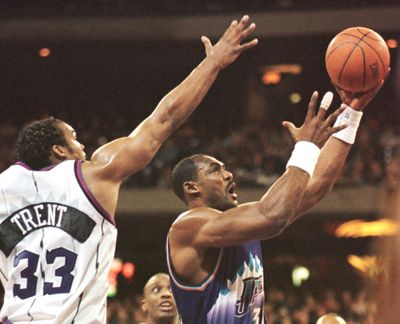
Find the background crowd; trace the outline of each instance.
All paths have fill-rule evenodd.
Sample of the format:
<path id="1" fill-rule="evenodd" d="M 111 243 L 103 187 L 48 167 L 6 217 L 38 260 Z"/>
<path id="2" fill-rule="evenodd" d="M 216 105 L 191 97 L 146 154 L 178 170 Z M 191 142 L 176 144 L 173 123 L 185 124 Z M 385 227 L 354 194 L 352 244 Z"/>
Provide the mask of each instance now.
<path id="1" fill-rule="evenodd" d="M 138 174 L 130 178 L 125 185 L 143 187 L 168 186 L 172 167 L 182 158 L 195 152 L 209 154 L 225 162 L 228 169 L 232 170 L 235 175 L 237 183 L 243 186 L 267 186 L 273 183 L 283 171 L 293 146 L 287 130 L 280 126 L 279 121 L 254 124 L 250 122 L 222 127 L 213 121 L 212 114 L 210 120 L 191 122 L 185 125 L 165 143 L 151 164 Z M 393 121 L 389 121 L 390 115 L 385 121 L 366 116 L 361 125 L 356 142 L 352 150 L 344 172 L 337 185 L 347 185 L 356 186 L 380 183 L 383 178 L 385 164 L 393 148 L 400 144 L 400 130 Z M 133 129 L 131 119 L 122 117 L 108 118 L 102 118 L 98 116 L 78 119 L 70 118 L 65 120 L 76 128 L 79 140 L 85 145 L 88 156 L 99 146 L 119 136 L 127 135 Z M 1 122 L 0 131 L 0 172 L 16 160 L 12 151 L 20 125 L 10 119 Z M 219 126 L 221 130 L 215 131 Z"/>
<path id="2" fill-rule="evenodd" d="M 341 290 L 333 288 L 303 288 L 296 290 L 292 288 L 272 287 L 268 287 L 266 293 L 266 301 L 265 306 L 267 318 L 269 324 L 315 324 L 318 318 L 323 315 L 332 312 L 339 314 L 346 319 L 348 324 L 364 324 L 368 323 L 370 314 L 374 312 L 375 305 L 370 302 L 367 291 L 362 289 L 355 291 L 346 290 L 346 289 Z M 140 307 L 141 295 L 137 295 L 132 298 L 124 300 L 110 300 L 108 307 L 108 324 L 139 324 L 145 320 L 145 316 Z"/>

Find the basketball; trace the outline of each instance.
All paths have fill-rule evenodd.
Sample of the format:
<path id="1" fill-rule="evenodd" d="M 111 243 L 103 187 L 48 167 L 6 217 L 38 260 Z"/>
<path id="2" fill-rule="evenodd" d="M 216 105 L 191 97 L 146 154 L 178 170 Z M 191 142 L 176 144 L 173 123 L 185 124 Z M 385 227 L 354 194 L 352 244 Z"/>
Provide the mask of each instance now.
<path id="1" fill-rule="evenodd" d="M 383 38 L 376 32 L 368 28 L 362 27 L 353 27 L 344 30 L 337 34 L 331 41 L 327 49 L 325 59 L 326 68 L 331 81 L 336 86 L 344 90 L 355 93 L 364 92 L 370 90 L 379 85 L 387 75 L 390 63 L 390 57 L 389 50 Z"/>

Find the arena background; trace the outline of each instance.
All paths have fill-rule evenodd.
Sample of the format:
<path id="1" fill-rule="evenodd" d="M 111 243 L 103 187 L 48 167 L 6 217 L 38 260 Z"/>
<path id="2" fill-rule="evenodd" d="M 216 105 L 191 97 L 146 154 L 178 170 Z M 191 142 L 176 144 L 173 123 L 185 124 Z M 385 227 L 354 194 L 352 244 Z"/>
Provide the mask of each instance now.
<path id="1" fill-rule="evenodd" d="M 399 140 L 400 93 L 399 50 L 396 44 L 400 37 L 398 19 L 400 12 L 398 1 L 317 1 L 307 0 L 245 1 L 209 0 L 199 3 L 195 1 L 109 1 L 105 0 L 79 1 L 44 1 L 4 1 L 0 3 L 0 85 L 1 170 L 13 162 L 12 147 L 16 132 L 23 124 L 33 119 L 50 115 L 64 119 L 75 127 L 89 154 L 100 144 L 119 136 L 124 136 L 149 114 L 161 98 L 184 78 L 205 56 L 200 36 L 205 34 L 215 41 L 231 20 L 247 13 L 257 24 L 256 36 L 260 41 L 257 48 L 245 54 L 222 73 L 204 101 L 187 124 L 173 136 L 151 165 L 124 185 L 117 214 L 119 233 L 116 256 L 125 262 L 132 262 L 135 266 L 134 278 L 126 279 L 120 273 L 117 298 L 130 298 L 141 291 L 144 283 L 154 272 L 165 271 L 165 239 L 169 226 L 185 206 L 172 194 L 168 184 L 168 172 L 175 161 L 187 153 L 197 153 L 199 148 L 208 153 L 215 153 L 214 145 L 223 145 L 225 139 L 247 126 L 280 135 L 279 123 L 286 118 L 298 122 L 304 117 L 306 103 L 313 90 L 323 92 L 333 89 L 326 74 L 324 58 L 326 48 L 333 36 L 346 27 L 363 26 L 376 30 L 394 46 L 390 49 L 392 73 L 386 85 L 367 109 L 363 122 L 369 126 L 364 131 L 367 136 L 355 152 L 363 152 L 363 145 L 376 145 L 381 172 L 376 178 L 360 177 L 353 179 L 351 170 L 345 173 L 332 193 L 307 215 L 288 228 L 282 235 L 263 243 L 266 274 L 266 288 L 292 286 L 292 270 L 300 264 L 310 270 L 310 278 L 303 284 L 309 287 L 341 287 L 357 291 L 377 270 L 366 265 L 355 268 L 349 262 L 349 255 L 362 257 L 374 255 L 374 237 L 347 232 L 347 237 L 338 238 L 334 231 L 346 221 L 358 219 L 369 221 L 384 217 L 385 168 Z M 240 202 L 258 199 L 283 167 L 278 162 L 276 168 L 260 180 L 243 177 L 237 188 Z M 267 71 L 279 72 L 280 82 L 267 80 Z M 381 135 L 387 132 L 391 140 L 389 146 L 382 143 Z M 167 156 L 172 146 L 174 157 Z M 334 106 L 340 105 L 336 95 Z"/>

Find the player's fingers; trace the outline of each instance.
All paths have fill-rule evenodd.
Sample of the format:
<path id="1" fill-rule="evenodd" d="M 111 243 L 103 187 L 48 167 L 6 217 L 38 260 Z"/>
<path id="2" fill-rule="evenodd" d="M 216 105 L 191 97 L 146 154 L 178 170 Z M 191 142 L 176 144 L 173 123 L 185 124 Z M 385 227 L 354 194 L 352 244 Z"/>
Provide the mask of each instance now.
<path id="1" fill-rule="evenodd" d="M 379 92 L 383 85 L 385 81 L 386 80 L 382 80 L 378 86 L 371 90 L 371 95 L 374 96 Z"/>
<path id="2" fill-rule="evenodd" d="M 322 99 L 320 104 L 320 108 L 325 109 L 323 110 L 328 110 L 332 102 L 333 98 L 333 93 L 331 91 L 327 91 L 329 92 L 326 92 Z"/>
<path id="3" fill-rule="evenodd" d="M 243 44 L 238 47 L 238 52 L 240 52 L 240 53 L 245 51 L 257 45 L 258 43 L 258 39 L 254 39 L 251 41 Z"/>
<path id="4" fill-rule="evenodd" d="M 309 102 L 307 112 L 306 119 L 305 119 L 306 121 L 312 119 L 315 115 L 315 109 L 318 97 L 318 92 L 316 91 L 314 91 Z"/>
<path id="5" fill-rule="evenodd" d="M 201 40 L 204 45 L 206 52 L 207 54 L 209 50 L 212 46 L 212 44 L 209 38 L 205 36 L 203 36 L 202 35 Z"/>
<path id="6" fill-rule="evenodd" d="M 333 127 L 331 128 L 331 132 L 332 134 L 344 129 L 348 127 L 348 125 L 344 124 L 339 126 Z"/>
<path id="7" fill-rule="evenodd" d="M 256 26 L 256 24 L 255 23 L 251 23 L 249 26 L 240 33 L 240 39 L 245 39 L 255 30 Z"/>
<path id="8" fill-rule="evenodd" d="M 390 68 L 389 66 L 383 81 L 386 82 L 386 81 L 390 75 L 391 70 L 391 66 Z"/>
<path id="9" fill-rule="evenodd" d="M 319 119 L 319 120 L 323 120 L 325 117 L 326 113 L 332 102 L 333 98 L 333 93 L 329 91 L 327 92 L 326 92 L 322 99 L 320 104 L 320 108 L 317 115 Z"/>
<path id="10" fill-rule="evenodd" d="M 345 110 L 346 106 L 347 105 L 341 105 L 341 107 L 340 107 L 333 112 L 326 120 L 328 125 L 332 125 L 339 115 Z"/>
<path id="11" fill-rule="evenodd" d="M 236 30 L 238 23 L 238 21 L 237 20 L 233 20 L 230 25 L 225 32 L 223 36 L 227 37 L 228 36 L 235 30 Z"/>
<path id="12" fill-rule="evenodd" d="M 244 15 L 241 19 L 237 26 L 239 31 L 243 31 L 249 20 L 249 16 L 248 15 Z"/>
<path id="13" fill-rule="evenodd" d="M 294 124 L 291 122 L 287 121 L 283 121 L 282 123 L 282 127 L 283 126 L 288 129 L 290 133 L 294 133 L 293 132 L 296 128 Z"/>

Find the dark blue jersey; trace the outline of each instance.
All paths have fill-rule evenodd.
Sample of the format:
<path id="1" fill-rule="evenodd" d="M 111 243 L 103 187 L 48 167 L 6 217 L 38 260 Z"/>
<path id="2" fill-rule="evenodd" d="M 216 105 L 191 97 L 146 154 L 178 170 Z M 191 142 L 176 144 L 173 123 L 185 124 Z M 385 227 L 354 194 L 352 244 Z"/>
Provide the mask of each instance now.
<path id="1" fill-rule="evenodd" d="M 169 273 L 171 278 L 171 286 L 183 324 L 201 323 L 216 324 L 253 324 L 266 323 L 264 315 L 264 297 L 262 255 L 260 241 L 253 241 L 237 246 L 221 248 L 217 264 L 213 272 L 200 284 L 196 286 L 185 284 L 179 280 L 173 270 L 169 254 L 169 244 L 167 240 L 167 256 Z"/>

